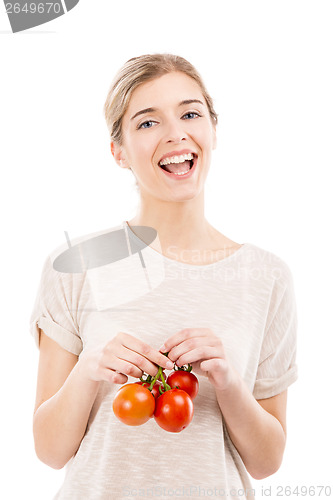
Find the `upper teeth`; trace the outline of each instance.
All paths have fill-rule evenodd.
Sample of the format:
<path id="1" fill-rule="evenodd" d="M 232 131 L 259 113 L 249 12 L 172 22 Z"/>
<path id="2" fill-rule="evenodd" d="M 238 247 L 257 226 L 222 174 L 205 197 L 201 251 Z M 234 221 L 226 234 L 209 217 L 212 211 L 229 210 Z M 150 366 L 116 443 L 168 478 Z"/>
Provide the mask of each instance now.
<path id="1" fill-rule="evenodd" d="M 182 163 L 187 160 L 193 160 L 194 157 L 192 153 L 188 153 L 190 154 L 187 154 L 176 156 L 164 158 L 164 159 L 160 161 L 160 165 L 168 165 L 172 163 L 177 163 L 175 164 Z"/>

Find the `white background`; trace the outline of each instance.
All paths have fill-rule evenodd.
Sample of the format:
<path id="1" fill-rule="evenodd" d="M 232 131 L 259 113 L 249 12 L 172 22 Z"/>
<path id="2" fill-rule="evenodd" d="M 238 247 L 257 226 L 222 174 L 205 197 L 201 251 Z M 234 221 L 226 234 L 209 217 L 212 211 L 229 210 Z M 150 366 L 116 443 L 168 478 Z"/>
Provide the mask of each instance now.
<path id="1" fill-rule="evenodd" d="M 62 482 L 66 470 L 53 470 L 39 461 L 34 454 L 32 423 L 39 352 L 29 332 L 29 320 L 44 260 L 50 251 L 65 241 L 64 230 L 72 237 L 110 227 L 133 217 L 138 202 L 132 174 L 116 166 L 109 151 L 108 135 L 102 109 L 110 83 L 116 71 L 130 57 L 153 52 L 172 52 L 189 59 L 202 75 L 219 113 L 218 140 L 206 186 L 206 217 L 220 232 L 241 243 L 251 242 L 280 256 L 289 266 L 293 274 L 299 315 L 298 352 L 299 380 L 290 387 L 288 399 L 288 441 L 283 464 L 276 474 L 262 481 L 253 481 L 257 497 L 262 498 L 261 487 L 272 488 L 270 497 L 278 498 L 276 487 L 332 485 L 332 417 L 330 402 L 332 391 L 332 224 L 332 156 L 333 109 L 332 88 L 333 6 L 331 1 L 196 1 L 192 0 L 140 1 L 81 0 L 77 7 L 59 19 L 26 32 L 12 34 L 3 6 L 0 17 L 1 71 L 0 90 L 2 258 L 1 290 L 2 294 L 1 418 L 3 463 L 1 489 L 7 499 L 33 498 L 43 500 L 52 499 Z"/>

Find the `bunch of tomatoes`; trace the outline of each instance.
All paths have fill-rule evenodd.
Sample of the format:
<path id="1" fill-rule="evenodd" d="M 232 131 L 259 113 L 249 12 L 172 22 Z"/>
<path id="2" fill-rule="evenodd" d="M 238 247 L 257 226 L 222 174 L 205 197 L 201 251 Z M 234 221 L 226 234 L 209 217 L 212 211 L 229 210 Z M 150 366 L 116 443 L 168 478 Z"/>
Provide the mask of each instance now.
<path id="1" fill-rule="evenodd" d="M 142 376 L 138 382 L 124 385 L 118 390 L 113 401 L 113 410 L 116 417 L 122 422 L 131 426 L 137 426 L 143 424 L 153 417 L 158 425 L 165 430 L 171 432 L 179 432 L 186 428 L 192 420 L 194 411 L 193 401 L 198 392 L 199 386 L 197 377 L 191 372 L 192 368 L 188 363 L 187 368 L 184 366 L 178 368 L 174 365 L 174 371 L 165 379 L 165 375 L 161 366 L 159 366 L 158 371 L 154 378 L 149 375 L 145 378 Z"/>

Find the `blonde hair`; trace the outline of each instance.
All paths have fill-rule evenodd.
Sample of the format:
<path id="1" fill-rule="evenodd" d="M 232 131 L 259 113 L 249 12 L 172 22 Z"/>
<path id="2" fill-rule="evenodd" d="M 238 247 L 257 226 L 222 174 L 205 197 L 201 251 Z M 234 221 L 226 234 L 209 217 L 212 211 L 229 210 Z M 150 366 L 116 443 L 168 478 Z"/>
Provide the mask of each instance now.
<path id="1" fill-rule="evenodd" d="M 200 75 L 193 65 L 183 58 L 179 56 L 170 54 L 148 54 L 132 58 L 126 62 L 116 75 L 112 83 L 104 105 L 104 112 L 106 121 L 109 131 L 111 140 L 120 145 L 122 142 L 122 119 L 128 107 L 131 96 L 135 89 L 141 84 L 174 71 L 182 72 L 196 81 L 200 88 L 205 99 L 213 124 L 216 125 L 218 120 L 217 115 L 213 107 L 213 101 L 207 91 Z"/>

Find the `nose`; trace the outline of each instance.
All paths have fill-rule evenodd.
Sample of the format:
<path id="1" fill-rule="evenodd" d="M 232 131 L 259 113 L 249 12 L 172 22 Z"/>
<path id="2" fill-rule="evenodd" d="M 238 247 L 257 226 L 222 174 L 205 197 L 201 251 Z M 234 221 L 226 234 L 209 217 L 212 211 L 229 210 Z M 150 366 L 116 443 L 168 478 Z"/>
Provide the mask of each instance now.
<path id="1" fill-rule="evenodd" d="M 182 125 L 178 120 L 172 120 L 167 124 L 165 132 L 165 139 L 167 143 L 179 143 L 188 138 L 187 134 Z"/>

